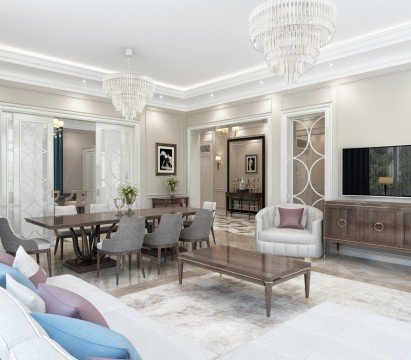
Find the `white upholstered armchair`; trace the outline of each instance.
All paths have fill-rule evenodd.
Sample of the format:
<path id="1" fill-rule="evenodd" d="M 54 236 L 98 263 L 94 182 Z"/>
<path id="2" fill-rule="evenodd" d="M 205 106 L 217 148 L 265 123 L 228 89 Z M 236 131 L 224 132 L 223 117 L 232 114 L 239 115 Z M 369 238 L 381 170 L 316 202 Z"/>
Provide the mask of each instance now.
<path id="1" fill-rule="evenodd" d="M 309 206 L 298 204 L 282 204 L 279 205 L 267 207 L 258 212 L 256 216 L 256 250 L 260 252 L 280 256 L 285 256 L 307 258 L 318 258 L 322 256 L 323 252 L 322 229 L 323 214 L 319 209 Z M 307 216 L 305 229 L 277 228 L 279 223 L 277 207 L 286 208 L 305 208 Z"/>

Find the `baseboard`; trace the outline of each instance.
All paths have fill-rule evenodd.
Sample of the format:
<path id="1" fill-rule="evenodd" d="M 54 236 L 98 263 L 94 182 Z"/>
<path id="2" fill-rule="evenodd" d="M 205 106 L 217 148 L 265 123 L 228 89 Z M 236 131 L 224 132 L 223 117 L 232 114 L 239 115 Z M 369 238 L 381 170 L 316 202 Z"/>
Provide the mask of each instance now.
<path id="1" fill-rule="evenodd" d="M 328 252 L 336 254 L 337 253 L 344 255 L 355 257 L 384 262 L 390 263 L 407 266 L 411 266 L 411 256 L 396 254 L 389 253 L 377 251 L 368 250 L 355 247 L 351 247 L 341 244 L 340 243 L 339 252 L 337 252 L 336 244 L 329 244 Z"/>

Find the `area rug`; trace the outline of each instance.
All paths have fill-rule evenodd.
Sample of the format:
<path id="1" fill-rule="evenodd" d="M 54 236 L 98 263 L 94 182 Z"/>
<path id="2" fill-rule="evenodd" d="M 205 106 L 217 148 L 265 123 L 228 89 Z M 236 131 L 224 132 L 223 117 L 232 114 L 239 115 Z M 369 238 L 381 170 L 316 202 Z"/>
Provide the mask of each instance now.
<path id="1" fill-rule="evenodd" d="M 314 306 L 326 301 L 361 308 L 365 310 L 401 320 L 411 322 L 411 293 L 386 288 L 324 274 L 312 272 L 311 281 L 311 299 L 305 299 L 303 277 L 296 278 L 274 287 L 271 318 L 265 317 L 264 287 L 216 274 L 211 274 L 189 278 L 180 286 L 175 282 L 122 296 L 120 300 L 181 334 L 189 337 L 211 350 L 222 354 L 255 338 L 267 329 L 295 316 Z"/>

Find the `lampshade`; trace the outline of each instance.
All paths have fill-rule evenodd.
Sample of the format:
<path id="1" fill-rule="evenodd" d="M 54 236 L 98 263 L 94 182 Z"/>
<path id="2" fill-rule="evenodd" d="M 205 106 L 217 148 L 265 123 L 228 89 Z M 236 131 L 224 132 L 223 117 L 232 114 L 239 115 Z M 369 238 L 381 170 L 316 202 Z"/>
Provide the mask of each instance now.
<path id="1" fill-rule="evenodd" d="M 215 160 L 218 162 L 220 162 L 222 159 L 221 155 L 216 155 Z"/>
<path id="2" fill-rule="evenodd" d="M 393 177 L 379 177 L 378 183 L 382 185 L 392 185 L 393 183 L 393 179 L 394 181 Z"/>

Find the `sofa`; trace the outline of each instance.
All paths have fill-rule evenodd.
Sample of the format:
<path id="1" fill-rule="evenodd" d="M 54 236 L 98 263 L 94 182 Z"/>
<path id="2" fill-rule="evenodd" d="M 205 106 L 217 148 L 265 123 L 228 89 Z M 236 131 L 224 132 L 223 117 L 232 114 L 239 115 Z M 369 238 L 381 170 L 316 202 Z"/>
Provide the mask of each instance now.
<path id="1" fill-rule="evenodd" d="M 255 238 L 257 251 L 264 253 L 281 256 L 304 258 L 318 258 L 322 256 L 323 252 L 322 224 L 323 218 L 323 214 L 319 209 L 309 206 L 297 204 L 283 204 L 264 208 L 257 213 L 256 218 Z M 281 228 L 277 226 L 280 224 L 278 207 L 292 209 L 303 208 L 306 215 L 306 225 L 304 229 Z"/>
<path id="2" fill-rule="evenodd" d="M 76 293 L 93 303 L 100 311 L 111 328 L 127 337 L 139 352 L 143 360 L 189 360 L 215 359 L 224 360 L 286 360 L 314 359 L 318 360 L 329 359 L 406 359 L 411 352 L 411 324 L 372 314 L 357 309 L 326 303 L 317 306 L 292 319 L 272 328 L 257 338 L 219 357 L 212 351 L 154 321 L 136 310 L 127 306 L 112 296 L 84 281 L 71 275 L 62 275 L 47 279 L 48 284 L 61 287 Z M 30 316 L 28 310 L 3 289 L 0 289 L 0 360 L 76 360 L 51 339 L 35 320 Z"/>

